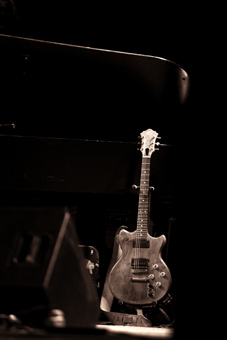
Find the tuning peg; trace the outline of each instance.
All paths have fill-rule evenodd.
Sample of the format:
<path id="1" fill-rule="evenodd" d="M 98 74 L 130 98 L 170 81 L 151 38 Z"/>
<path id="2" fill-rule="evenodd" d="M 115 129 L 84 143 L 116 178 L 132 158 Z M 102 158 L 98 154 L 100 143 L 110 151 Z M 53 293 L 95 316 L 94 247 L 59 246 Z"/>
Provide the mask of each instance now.
<path id="1" fill-rule="evenodd" d="M 156 139 L 161 139 L 161 137 L 157 136 Z"/>
<path id="2" fill-rule="evenodd" d="M 132 186 L 132 190 L 133 189 L 137 190 L 141 187 L 133 184 Z"/>

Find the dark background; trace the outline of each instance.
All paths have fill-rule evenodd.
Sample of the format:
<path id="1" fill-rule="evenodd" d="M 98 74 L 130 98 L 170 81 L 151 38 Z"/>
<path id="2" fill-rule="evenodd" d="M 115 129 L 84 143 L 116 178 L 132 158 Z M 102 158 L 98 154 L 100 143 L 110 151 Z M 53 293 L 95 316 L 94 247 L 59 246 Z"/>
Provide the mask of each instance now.
<path id="1" fill-rule="evenodd" d="M 117 124 L 114 115 L 108 112 L 100 119 L 97 107 L 85 117 L 79 113 L 76 117 L 76 135 L 70 124 L 69 129 L 55 129 L 53 133 L 46 129 L 44 121 L 38 135 L 42 136 L 104 140 L 137 142 L 137 135 L 145 128 L 154 128 L 157 132 L 164 131 L 161 135 L 163 143 L 171 144 L 171 147 L 160 147 L 160 151 L 153 154 L 151 161 L 151 183 L 156 189 L 152 196 L 151 209 L 152 233 L 157 236 L 163 233 L 167 236 L 169 231 L 169 218 L 175 218 L 177 222 L 172 227 L 169 259 L 167 261 L 173 276 L 177 275 L 179 262 L 183 255 L 174 257 L 173 253 L 178 251 L 178 240 L 183 231 L 185 219 L 184 211 L 191 202 L 193 188 L 192 182 L 194 167 L 192 166 L 195 137 L 200 138 L 197 132 L 198 113 L 195 109 L 202 79 L 199 65 L 203 57 L 198 52 L 203 42 L 205 27 L 199 31 L 195 25 L 196 11 L 189 9 L 186 5 L 182 8 L 172 6 L 156 9 L 153 1 L 145 5 L 132 4 L 128 7 L 121 5 L 105 6 L 94 3 L 76 4 L 61 2 L 24 1 L 14 0 L 14 4 L 2 1 L 1 14 L 0 33 L 77 45 L 156 56 L 168 59 L 178 64 L 190 75 L 190 92 L 186 103 L 179 107 L 164 107 L 159 113 L 156 105 L 155 128 L 149 118 L 149 111 L 131 115 L 126 111 Z M 75 218 L 76 226 L 81 243 L 95 246 L 100 253 L 100 269 L 101 289 L 105 278 L 105 273 L 112 254 L 113 239 L 117 228 L 124 224 L 135 230 L 138 196 L 131 188 L 132 183 L 139 184 L 141 154 L 136 149 L 136 144 L 130 144 L 127 156 L 121 155 L 122 169 L 121 184 L 117 186 L 118 193 L 114 188 L 113 183 L 104 185 L 100 190 L 99 182 L 103 183 L 101 175 L 98 177 L 100 162 L 95 169 L 97 185 L 93 183 L 92 190 L 88 191 L 89 182 L 85 183 L 86 190 L 60 190 L 55 168 L 70 167 L 70 156 L 64 164 L 59 157 L 59 164 L 56 157 L 64 153 L 64 141 L 55 153 L 55 160 L 48 163 L 51 170 L 55 174 L 49 182 L 48 190 L 37 189 L 37 183 L 30 188 L 12 187 L 9 177 L 2 187 L 2 204 L 41 204 L 61 204 L 70 206 Z M 31 116 L 25 120 L 27 124 L 24 135 L 28 135 L 29 127 L 35 121 L 39 120 L 36 103 L 31 109 Z M 1 115 L 2 123 L 15 123 L 21 115 L 5 111 Z M 65 113 L 56 113 L 52 121 L 57 121 L 59 126 L 64 119 Z M 1 133 L 9 136 L 17 133 L 17 126 L 15 130 L 2 128 Z M 96 157 L 94 153 L 90 152 L 86 159 L 87 163 L 94 164 Z M 109 176 L 117 180 L 116 168 L 109 166 Z M 109 148 L 105 143 L 103 158 L 110 160 Z M 9 160 L 11 177 L 17 168 L 13 169 Z M 8 91 L 9 102 L 15 100 Z M 21 159 L 26 160 L 26 147 Z M 31 178 L 34 184 L 36 175 L 34 171 Z M 5 162 L 4 176 L 8 171 Z M 32 142 L 37 146 L 34 139 L 29 144 L 31 149 Z M 96 114 L 99 122 L 94 124 Z M 105 134 L 101 128 L 102 124 L 105 128 Z M 13 83 L 12 94 L 16 87 Z M 91 166 L 91 173 L 95 170 Z M 69 150 L 73 151 L 74 145 Z M 74 176 L 78 175 L 77 169 Z"/>
<path id="2" fill-rule="evenodd" d="M 186 5 L 179 7 L 172 4 L 158 7 L 153 1 L 146 5 L 140 5 L 136 4 L 128 6 L 123 4 L 119 5 L 105 5 L 91 2 L 86 3 L 70 1 L 65 4 L 64 2 L 48 1 L 44 2 L 40 1 L 19 0 L 9 1 L 1 0 L 1 27 L 2 31 L 11 32 L 16 34 L 34 38 L 106 49 L 145 54 L 162 57 L 173 61 L 179 64 L 190 74 L 193 70 L 193 63 L 196 58 L 201 59 L 198 53 L 200 46 L 195 43 L 204 44 L 204 40 L 206 28 L 203 24 L 202 17 L 199 17 L 202 29 L 198 30 L 197 21 L 200 13 Z"/>

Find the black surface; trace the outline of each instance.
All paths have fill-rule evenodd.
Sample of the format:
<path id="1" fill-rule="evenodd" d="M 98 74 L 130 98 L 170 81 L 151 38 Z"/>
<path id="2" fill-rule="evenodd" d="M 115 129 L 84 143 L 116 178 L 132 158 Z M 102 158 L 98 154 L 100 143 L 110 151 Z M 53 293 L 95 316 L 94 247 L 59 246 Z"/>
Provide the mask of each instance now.
<path id="1" fill-rule="evenodd" d="M 141 131 L 151 127 L 170 141 L 177 141 L 177 125 L 182 114 L 189 90 L 189 81 L 187 73 L 178 65 L 162 58 L 94 49 L 62 44 L 52 43 L 31 39 L 0 35 L 0 45 L 2 50 L 0 62 L 2 66 L 1 70 L 2 116 L 2 122 L 12 122 L 16 124 L 16 133 L 22 135 L 99 139 L 132 141 Z"/>

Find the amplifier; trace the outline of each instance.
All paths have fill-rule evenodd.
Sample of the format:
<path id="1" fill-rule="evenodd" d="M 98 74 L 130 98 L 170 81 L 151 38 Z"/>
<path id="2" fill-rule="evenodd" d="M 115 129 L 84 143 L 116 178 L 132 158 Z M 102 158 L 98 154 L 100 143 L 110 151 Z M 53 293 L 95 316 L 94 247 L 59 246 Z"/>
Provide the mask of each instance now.
<path id="1" fill-rule="evenodd" d="M 60 310 L 64 313 L 66 327 L 93 327 L 97 321 L 99 314 L 99 305 L 97 289 L 84 263 L 85 259 L 83 252 L 79 246 L 75 227 L 68 209 L 61 207 L 27 207 L 0 208 L 0 313 L 14 314 L 22 319 L 32 311 L 40 309 L 51 310 L 55 309 Z M 38 320 L 33 321 L 37 324 Z"/>

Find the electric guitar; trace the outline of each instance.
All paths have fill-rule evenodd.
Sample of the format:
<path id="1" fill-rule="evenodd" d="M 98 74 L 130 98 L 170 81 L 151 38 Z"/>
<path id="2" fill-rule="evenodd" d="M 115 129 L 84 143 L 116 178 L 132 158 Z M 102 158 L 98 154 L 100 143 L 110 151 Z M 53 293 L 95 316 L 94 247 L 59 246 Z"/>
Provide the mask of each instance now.
<path id="1" fill-rule="evenodd" d="M 162 249 L 166 242 L 166 237 L 162 235 L 156 238 L 149 235 L 148 231 L 149 191 L 150 165 L 150 159 L 152 154 L 155 150 L 155 144 L 158 133 L 149 129 L 140 134 L 142 143 L 141 144 L 142 160 L 139 198 L 137 222 L 137 229 L 133 232 L 129 232 L 123 229 L 119 232 L 118 239 L 119 244 L 122 250 L 122 254 L 120 258 L 115 264 L 111 270 L 109 276 L 109 286 L 112 293 L 115 298 L 128 304 L 142 306 L 147 306 L 161 299 L 168 292 L 171 282 L 171 275 L 167 266 L 164 262 L 161 256 Z"/>

